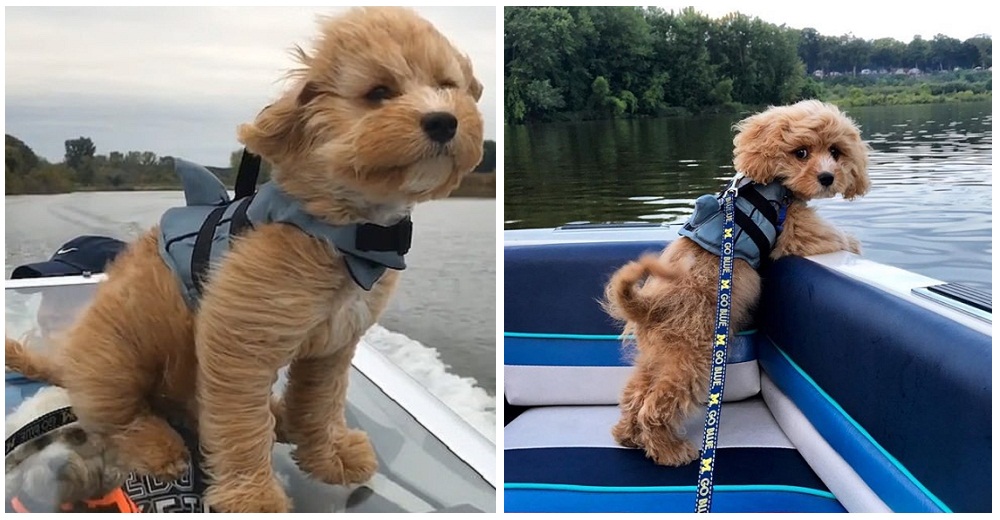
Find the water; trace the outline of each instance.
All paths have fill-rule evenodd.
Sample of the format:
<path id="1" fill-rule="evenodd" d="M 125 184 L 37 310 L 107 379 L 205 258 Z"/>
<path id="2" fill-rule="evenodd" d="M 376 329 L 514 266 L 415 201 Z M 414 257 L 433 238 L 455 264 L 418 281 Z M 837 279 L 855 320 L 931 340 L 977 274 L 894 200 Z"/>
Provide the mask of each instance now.
<path id="1" fill-rule="evenodd" d="M 870 170 L 872 188 L 867 196 L 848 203 L 839 198 L 812 202 L 824 217 L 861 240 L 865 257 L 939 279 L 963 283 L 991 291 L 992 233 L 992 115 L 990 103 L 951 104 L 855 108 L 849 111 L 872 147 Z M 683 223 L 692 212 L 694 199 L 702 194 L 717 192 L 726 178 L 733 176 L 731 124 L 738 119 L 734 115 L 659 119 L 605 121 L 505 127 L 505 229 L 551 227 L 574 221 L 602 222 L 631 220 Z"/>
<path id="2" fill-rule="evenodd" d="M 380 323 L 384 328 L 376 328 L 368 335 L 385 354 L 440 397 L 492 438 L 494 429 L 483 416 L 495 416 L 496 370 L 495 339 L 496 265 L 496 201 L 458 198 L 428 202 L 415 209 L 413 244 L 398 289 Z M 46 259 L 70 238 L 82 234 L 100 234 L 126 239 L 133 238 L 155 224 L 164 210 L 183 203 L 182 192 L 84 192 L 72 194 L 5 196 L 6 233 L 5 278 L 19 264 Z"/>

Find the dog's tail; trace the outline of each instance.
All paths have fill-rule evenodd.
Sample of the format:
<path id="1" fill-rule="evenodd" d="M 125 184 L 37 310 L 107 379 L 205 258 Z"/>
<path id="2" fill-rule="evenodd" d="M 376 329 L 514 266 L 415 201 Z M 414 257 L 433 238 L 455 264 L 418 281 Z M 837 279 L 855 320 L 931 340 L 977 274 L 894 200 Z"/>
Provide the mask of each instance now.
<path id="1" fill-rule="evenodd" d="M 44 356 L 28 348 L 20 342 L 5 336 L 5 367 L 15 371 L 30 379 L 42 381 L 58 386 L 62 386 L 62 380 L 51 357 Z"/>
<path id="2" fill-rule="evenodd" d="M 605 289 L 605 295 L 601 305 L 607 313 L 614 318 L 625 321 L 645 321 L 649 315 L 654 301 L 636 292 L 636 285 L 641 281 L 652 275 L 661 278 L 669 279 L 674 278 L 674 274 L 667 270 L 659 261 L 658 255 L 650 253 L 642 256 L 639 260 L 630 262 L 621 268 L 612 276 Z"/>

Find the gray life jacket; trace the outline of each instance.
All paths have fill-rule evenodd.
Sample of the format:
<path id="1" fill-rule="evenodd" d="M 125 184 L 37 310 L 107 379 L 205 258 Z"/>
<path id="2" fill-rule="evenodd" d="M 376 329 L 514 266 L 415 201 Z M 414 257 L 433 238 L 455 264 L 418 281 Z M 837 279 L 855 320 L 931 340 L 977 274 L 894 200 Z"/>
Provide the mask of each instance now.
<path id="1" fill-rule="evenodd" d="M 233 238 L 257 226 L 270 223 L 290 224 L 312 237 L 324 240 L 339 253 L 355 283 L 367 291 L 378 281 L 387 268 L 401 270 L 406 267 L 403 256 L 409 250 L 412 234 L 412 222 L 408 216 L 393 226 L 382 226 L 371 223 L 336 225 L 325 223 L 305 211 L 301 203 L 284 192 L 272 181 L 261 186 L 257 193 L 231 201 L 225 187 L 214 174 L 202 166 L 175 158 L 175 169 L 183 184 L 186 206 L 168 209 L 161 218 L 159 247 L 161 256 L 179 280 L 185 300 L 192 309 L 196 307 L 211 264 L 217 264 L 229 249 Z"/>
<path id="2" fill-rule="evenodd" d="M 735 257 L 745 260 L 756 270 L 760 267 L 762 259 L 767 259 L 774 247 L 783 225 L 786 211 L 792 197 L 791 192 L 778 182 L 762 185 L 743 178 L 737 192 L 734 211 L 734 218 L 737 229 L 735 237 Z M 704 194 L 696 200 L 694 213 L 679 232 L 680 235 L 690 238 L 703 248 L 717 255 L 721 254 L 723 227 L 725 218 L 722 202 L 724 190 L 717 195 Z"/>

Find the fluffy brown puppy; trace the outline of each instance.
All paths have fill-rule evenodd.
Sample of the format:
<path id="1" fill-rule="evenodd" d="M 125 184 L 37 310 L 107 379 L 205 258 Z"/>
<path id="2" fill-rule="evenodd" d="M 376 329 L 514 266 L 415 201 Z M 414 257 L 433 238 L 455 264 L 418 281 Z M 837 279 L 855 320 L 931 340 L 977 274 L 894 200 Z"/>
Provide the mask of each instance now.
<path id="1" fill-rule="evenodd" d="M 644 448 L 646 455 L 660 465 L 679 466 L 693 461 L 699 452 L 679 431 L 687 417 L 696 412 L 707 397 L 719 275 L 719 257 L 685 236 L 678 238 L 659 255 L 647 255 L 618 269 L 605 288 L 605 308 L 611 316 L 626 322 L 625 333 L 634 333 L 636 346 L 635 369 L 625 387 L 620 404 L 622 416 L 612 431 L 615 440 L 624 446 Z M 867 171 L 869 149 L 854 122 L 832 105 L 810 100 L 787 106 L 773 107 L 736 124 L 734 167 L 758 184 L 779 182 L 792 192 L 783 228 L 769 256 L 772 260 L 788 255 L 806 256 L 845 250 L 860 253 L 859 241 L 824 222 L 807 203 L 811 199 L 832 197 L 839 193 L 848 200 L 865 194 L 870 186 Z M 756 270 L 744 259 L 735 259 L 730 330 L 737 331 L 749 324 L 760 290 L 760 278 Z"/>
<path id="2" fill-rule="evenodd" d="M 346 428 L 344 405 L 350 362 L 361 334 L 377 320 L 396 284 L 399 273 L 388 270 L 368 292 L 354 283 L 336 249 L 285 224 L 257 226 L 238 240 L 218 265 L 213 265 L 196 314 L 185 305 L 177 280 L 158 254 L 158 231 L 145 234 L 112 264 L 92 303 L 53 358 L 42 359 L 25 350 L 6 350 L 8 367 L 37 374 L 51 372 L 67 387 L 76 413 L 87 430 L 106 433 L 136 470 L 169 479 L 185 468 L 187 455 L 181 437 L 162 419 L 159 410 L 184 407 L 196 418 L 211 483 L 205 501 L 217 511 L 288 511 L 292 505 L 272 471 L 271 456 L 275 427 L 284 438 L 298 445 L 293 455 L 302 469 L 324 482 L 339 484 L 367 481 L 376 470 L 376 458 L 365 433 Z M 468 59 L 428 22 L 405 8 L 362 8 L 322 20 L 320 36 L 311 50 L 296 49 L 302 67 L 292 72 L 290 88 L 251 123 L 238 128 L 239 140 L 274 166 L 273 179 L 284 192 L 300 201 L 307 212 L 330 224 L 373 223 L 386 226 L 409 214 L 415 203 L 448 195 L 482 158 L 483 122 L 476 105 L 482 91 Z M 282 401 L 268 402 L 279 367 L 290 365 L 288 385 Z"/>

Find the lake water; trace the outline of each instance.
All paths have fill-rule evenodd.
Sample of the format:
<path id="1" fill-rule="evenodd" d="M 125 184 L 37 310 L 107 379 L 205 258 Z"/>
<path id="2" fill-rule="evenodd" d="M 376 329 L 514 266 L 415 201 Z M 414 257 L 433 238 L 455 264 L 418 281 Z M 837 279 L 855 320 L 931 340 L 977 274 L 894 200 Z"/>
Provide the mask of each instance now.
<path id="1" fill-rule="evenodd" d="M 991 292 L 992 234 L 992 112 L 990 103 L 950 104 L 854 108 L 847 111 L 861 126 L 863 136 L 872 146 L 870 165 L 872 188 L 867 196 L 848 203 L 839 198 L 812 202 L 826 219 L 861 239 L 864 257 L 947 281 L 965 283 Z M 504 217 L 507 229 L 557 226 L 569 222 L 643 221 L 681 223 L 692 213 L 694 200 L 703 193 L 716 193 L 732 175 L 732 128 L 736 115 L 507 126 L 505 130 Z"/>
<path id="2" fill-rule="evenodd" d="M 407 336 L 437 350 L 450 373 L 470 379 L 494 396 L 496 392 L 496 268 L 496 201 L 492 199 L 467 199 L 455 198 L 430 202 L 417 206 L 413 216 L 414 232 L 412 248 L 406 258 L 408 267 L 402 274 L 400 285 L 380 323 L 387 329 Z M 46 259 L 70 238 L 82 234 L 100 234 L 125 239 L 133 238 L 155 224 L 164 210 L 183 203 L 182 192 L 83 192 L 70 194 L 5 196 L 6 234 L 5 279 L 18 264 Z M 441 378 L 439 367 L 427 358 L 426 351 L 410 346 L 406 349 L 395 349 L 391 356 L 418 379 Z M 443 383 L 431 380 L 427 386 Z M 474 397 L 479 406 L 485 400 Z"/>

